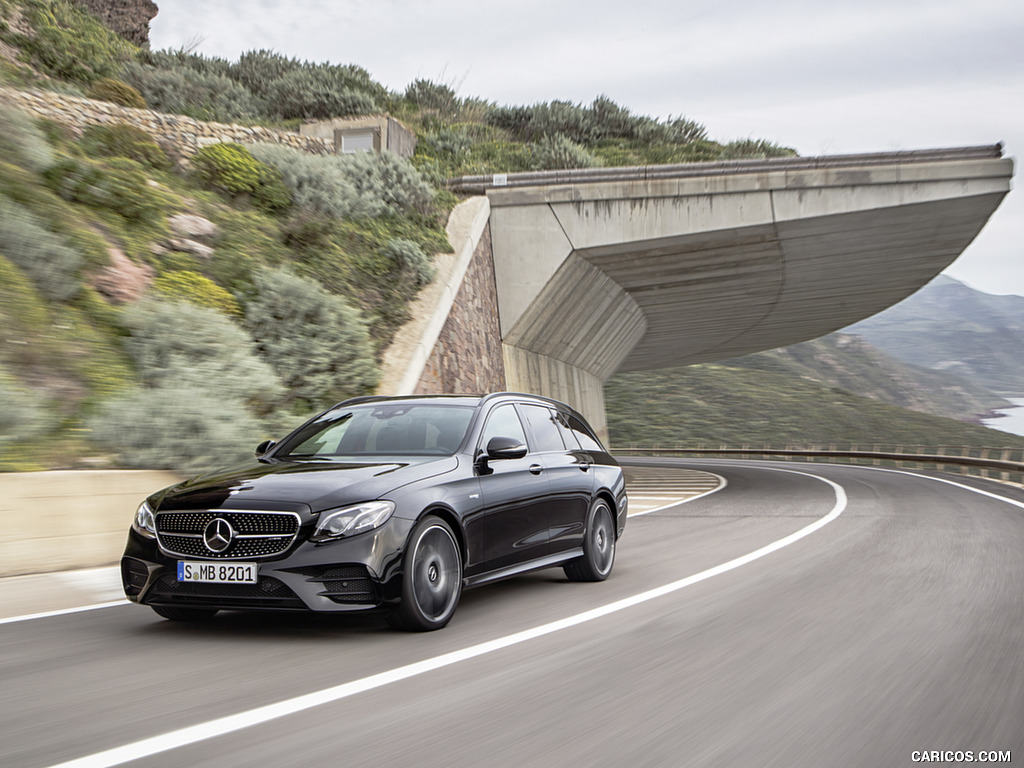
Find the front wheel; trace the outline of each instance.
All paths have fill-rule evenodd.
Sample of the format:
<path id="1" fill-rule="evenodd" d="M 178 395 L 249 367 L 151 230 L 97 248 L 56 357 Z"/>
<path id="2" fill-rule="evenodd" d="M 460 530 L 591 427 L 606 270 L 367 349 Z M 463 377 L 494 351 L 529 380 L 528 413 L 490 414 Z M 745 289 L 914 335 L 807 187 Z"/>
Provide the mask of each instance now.
<path id="1" fill-rule="evenodd" d="M 592 505 L 588 515 L 583 548 L 583 555 L 570 561 L 562 567 L 570 581 L 602 581 L 608 577 L 612 569 L 615 553 L 615 529 L 614 516 L 606 501 L 598 499 Z"/>
<path id="2" fill-rule="evenodd" d="M 462 584 L 462 562 L 459 547 L 451 528 L 439 517 L 428 515 L 417 524 L 410 536 L 405 555 L 401 603 L 390 616 L 391 624 L 410 631 L 429 631 L 443 628 L 450 620 L 461 596 Z"/>

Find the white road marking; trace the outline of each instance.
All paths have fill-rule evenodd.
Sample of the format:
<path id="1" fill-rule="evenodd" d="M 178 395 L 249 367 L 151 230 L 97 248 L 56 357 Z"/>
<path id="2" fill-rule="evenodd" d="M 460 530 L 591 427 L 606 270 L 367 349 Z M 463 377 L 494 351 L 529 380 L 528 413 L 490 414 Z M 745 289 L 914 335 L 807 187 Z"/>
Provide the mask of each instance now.
<path id="1" fill-rule="evenodd" d="M 129 604 L 129 600 L 123 599 L 122 600 L 93 604 L 65 609 L 44 612 L 0 619 L 0 624 L 4 624 L 69 614 L 88 611 Z"/>
<path id="2" fill-rule="evenodd" d="M 846 507 L 847 497 L 844 489 L 836 483 L 823 477 L 793 470 L 769 468 L 771 470 L 801 475 L 823 482 L 832 487 L 836 501 L 828 514 L 792 534 L 745 555 L 683 579 L 562 619 L 469 647 L 315 692 L 190 726 L 62 763 L 50 768 L 107 768 L 140 759 L 219 736 L 344 699 L 374 689 L 500 650 L 594 620 L 664 596 L 743 566 L 793 544 L 835 520 Z"/>
<path id="3" fill-rule="evenodd" d="M 969 486 L 947 479 L 908 471 L 869 466 L 851 465 L 839 465 L 842 466 L 853 466 L 859 469 L 863 469 L 907 475 L 943 483 L 950 485 L 998 500 L 1024 509 L 1024 502 L 1012 499 L 987 491 Z"/>
<path id="4" fill-rule="evenodd" d="M 682 500 L 674 500 L 670 502 L 654 508 L 626 514 L 628 518 L 637 517 L 664 510 L 684 503 L 688 503 L 724 489 L 727 485 L 727 479 L 714 473 L 707 472 L 709 473 L 705 473 L 718 479 L 719 483 L 716 487 Z M 631 501 L 634 498 L 630 496 Z"/>
<path id="5" fill-rule="evenodd" d="M 865 465 L 843 464 L 832 464 L 830 465 L 818 465 L 818 468 L 833 467 L 843 467 L 906 475 L 917 478 L 946 484 L 1013 505 L 1024 509 L 1024 502 L 1009 498 L 995 493 L 970 486 L 947 479 L 912 471 L 895 469 Z M 741 468 L 766 468 L 763 463 L 727 461 L 717 461 L 715 464 Z"/>
<path id="6" fill-rule="evenodd" d="M 6 624 L 74 613 L 127 604 L 121 583 L 120 567 L 114 566 L 33 575 L 13 578 L 16 583 L 24 584 L 25 579 L 49 589 L 56 589 L 80 600 L 93 599 L 92 603 L 61 609 L 55 609 L 31 614 L 0 618 L 0 624 Z"/>

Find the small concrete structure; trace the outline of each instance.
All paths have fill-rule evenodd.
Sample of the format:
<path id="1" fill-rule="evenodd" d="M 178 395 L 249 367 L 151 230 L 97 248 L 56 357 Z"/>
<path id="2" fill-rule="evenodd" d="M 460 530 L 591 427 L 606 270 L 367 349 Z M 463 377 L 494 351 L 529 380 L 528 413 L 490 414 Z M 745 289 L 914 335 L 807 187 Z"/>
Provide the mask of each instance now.
<path id="1" fill-rule="evenodd" d="M 651 369 L 727 358 L 810 340 L 863 319 L 909 296 L 956 259 L 972 241 L 1009 190 L 1014 166 L 995 146 L 943 150 L 533 173 L 453 179 L 453 191 L 486 194 L 497 300 L 496 315 L 503 348 L 505 387 L 549 396 L 574 404 L 605 435 L 603 382 L 616 371 Z M 382 388 L 382 392 L 408 391 L 422 367 L 389 379 L 404 386 Z M 422 340 L 437 351 L 453 346 L 448 338 Z"/>
<path id="2" fill-rule="evenodd" d="M 351 118 L 338 118 L 307 123 L 300 126 L 300 135 L 324 139 L 333 142 L 336 154 L 347 154 L 364 151 L 382 152 L 387 151 L 404 158 L 410 158 L 414 154 L 417 141 L 415 134 L 397 120 L 386 115 Z"/>

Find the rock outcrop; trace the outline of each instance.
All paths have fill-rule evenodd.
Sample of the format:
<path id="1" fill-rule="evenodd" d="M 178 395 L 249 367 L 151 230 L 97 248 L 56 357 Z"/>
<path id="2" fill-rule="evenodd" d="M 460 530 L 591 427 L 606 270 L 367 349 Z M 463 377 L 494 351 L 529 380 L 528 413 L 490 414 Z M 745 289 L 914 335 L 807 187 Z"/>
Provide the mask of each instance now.
<path id="1" fill-rule="evenodd" d="M 151 0 L 75 0 L 81 5 L 87 8 L 109 27 L 113 31 L 130 42 L 140 46 L 149 46 L 149 21 L 158 14 L 158 6 Z"/>

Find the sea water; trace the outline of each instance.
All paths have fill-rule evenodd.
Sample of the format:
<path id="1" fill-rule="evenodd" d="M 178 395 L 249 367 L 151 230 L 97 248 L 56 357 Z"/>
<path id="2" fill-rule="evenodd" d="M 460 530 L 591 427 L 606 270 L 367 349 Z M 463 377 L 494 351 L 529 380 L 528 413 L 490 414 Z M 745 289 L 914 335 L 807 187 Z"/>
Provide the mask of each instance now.
<path id="1" fill-rule="evenodd" d="M 1006 398 L 1017 407 L 1002 409 L 998 409 L 995 413 L 1006 414 L 996 418 L 982 420 L 982 424 L 987 427 L 1019 435 L 1024 435 L 1024 398 Z"/>

